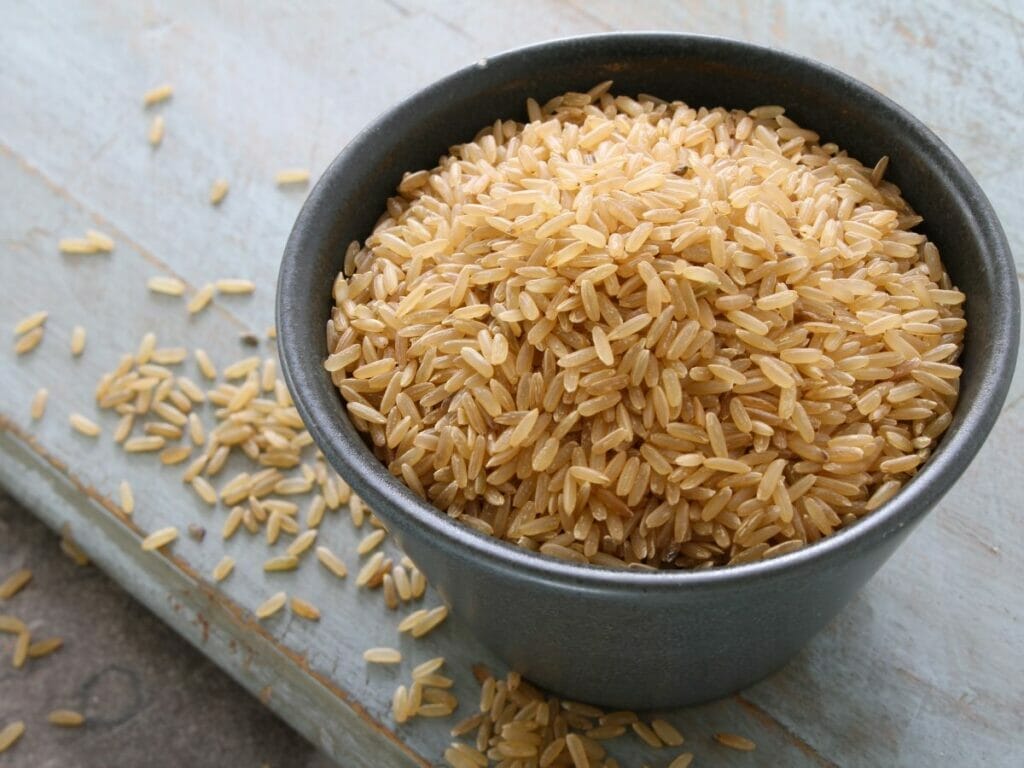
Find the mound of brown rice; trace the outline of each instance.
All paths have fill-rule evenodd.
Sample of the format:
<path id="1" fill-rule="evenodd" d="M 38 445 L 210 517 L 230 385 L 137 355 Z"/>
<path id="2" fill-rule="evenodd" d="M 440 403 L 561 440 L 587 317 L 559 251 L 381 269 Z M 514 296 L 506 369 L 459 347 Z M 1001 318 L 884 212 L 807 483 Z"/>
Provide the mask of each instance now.
<path id="1" fill-rule="evenodd" d="M 528 548 L 579 562 L 694 568 L 746 562 L 794 551 L 880 507 L 919 468 L 950 421 L 958 390 L 964 295 L 953 287 L 933 244 L 911 229 L 921 222 L 892 184 L 882 181 L 886 157 L 871 170 L 784 116 L 782 106 L 762 106 L 747 112 L 611 95 L 605 82 L 586 94 L 568 93 L 542 106 L 528 102 L 529 124 L 500 120 L 441 159 L 437 168 L 407 174 L 366 244 L 352 243 L 335 286 L 325 365 L 346 401 L 349 414 L 394 475 L 453 518 Z"/>

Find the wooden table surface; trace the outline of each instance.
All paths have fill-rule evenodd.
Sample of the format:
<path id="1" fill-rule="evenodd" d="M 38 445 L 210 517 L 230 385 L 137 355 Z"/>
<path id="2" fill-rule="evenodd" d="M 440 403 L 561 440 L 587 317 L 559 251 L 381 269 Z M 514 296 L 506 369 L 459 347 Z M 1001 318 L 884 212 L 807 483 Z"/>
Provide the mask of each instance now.
<path id="1" fill-rule="evenodd" d="M 0 33 L 0 178 L 5 194 L 0 211 L 0 327 L 38 309 L 50 310 L 45 340 L 32 354 L 16 358 L 9 341 L 0 358 L 0 481 L 54 528 L 68 524 L 84 549 L 120 583 L 345 767 L 438 764 L 451 723 L 421 720 L 399 727 L 389 718 L 390 694 L 412 665 L 439 653 L 448 657 L 464 716 L 477 696 L 470 666 L 493 661 L 452 619 L 425 640 L 400 640 L 380 597 L 334 580 L 310 562 L 284 580 L 260 569 L 267 547 L 254 537 L 181 539 L 165 557 L 141 552 L 140 536 L 163 525 L 199 522 L 217 532 L 224 517 L 181 490 L 180 469 L 161 468 L 150 456 L 127 456 L 109 440 L 115 419 L 95 412 L 94 382 L 150 329 L 158 329 L 162 345 L 205 346 L 221 364 L 252 353 L 238 343 L 239 331 L 263 331 L 273 320 L 273 288 L 282 247 L 304 192 L 276 188 L 273 174 L 282 167 L 309 167 L 315 176 L 365 123 L 406 94 L 465 64 L 504 49 L 556 36 L 622 29 L 656 29 L 728 35 L 807 54 L 851 73 L 895 99 L 927 122 L 962 158 L 995 204 L 1020 263 L 1024 265 L 1024 190 L 1018 158 L 1024 153 L 1024 9 L 1011 3 L 916 3 L 895 11 L 888 2 L 820 3 L 536 2 L 518 5 L 474 2 L 289 3 L 195 2 L 61 2 L 8 6 Z M 699 765 L 851 766 L 967 764 L 1024 765 L 1024 557 L 1018 502 L 1024 493 L 1024 385 L 1019 370 L 1006 406 L 983 451 L 963 479 L 852 604 L 782 672 L 730 699 L 665 715 L 683 731 Z M 190 320 L 180 299 L 151 296 L 145 282 L 154 275 L 177 275 L 194 287 L 224 276 L 247 276 L 260 286 L 254 296 L 217 298 L 215 307 Z M 319 625 L 283 617 L 257 625 L 250 611 L 279 587 L 315 600 L 325 612 Z M 56 241 L 93 227 L 111 233 L 118 245 L 110 256 L 59 255 Z M 173 99 L 155 110 L 166 118 L 166 137 L 156 151 L 145 141 L 151 114 L 140 107 L 143 91 L 166 80 L 176 87 Z M 610 748 L 625 766 L 667 764 L 669 757 L 624 738 Z M 407 657 L 400 669 L 367 669 L 360 652 L 370 645 L 398 645 Z M 354 567 L 356 535 L 346 522 L 334 521 L 321 536 Z M 118 483 L 125 477 L 136 488 L 137 510 L 129 523 L 112 514 Z M 759 743 L 754 754 L 727 751 L 709 739 L 714 731 L 740 732 Z M 105 436 L 94 441 L 68 429 L 72 410 L 100 421 Z M 217 588 L 208 575 L 225 550 L 239 560 L 238 572 Z M 37 423 L 28 418 L 31 395 L 42 385 L 51 389 L 49 412 Z M 77 323 L 89 329 L 85 355 L 71 358 L 67 339 Z M 217 209 L 205 200 L 216 177 L 231 181 L 230 195 Z M 0 725 L 17 716 L 17 701 L 0 701 Z"/>

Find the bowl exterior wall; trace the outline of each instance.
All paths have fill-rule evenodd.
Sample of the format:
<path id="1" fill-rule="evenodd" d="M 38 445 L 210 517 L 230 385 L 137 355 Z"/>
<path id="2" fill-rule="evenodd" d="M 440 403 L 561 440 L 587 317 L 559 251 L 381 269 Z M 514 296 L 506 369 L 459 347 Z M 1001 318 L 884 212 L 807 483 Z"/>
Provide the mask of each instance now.
<path id="1" fill-rule="evenodd" d="M 993 424 L 1010 383 L 1018 340 L 1019 302 L 1009 247 L 988 201 L 961 164 L 927 128 L 879 94 L 830 68 L 798 57 L 729 40 L 669 34 L 624 33 L 557 41 L 504 54 L 445 78 L 385 114 L 346 147 L 317 184 L 298 219 L 286 250 L 278 287 L 278 328 L 283 370 L 302 416 L 325 456 L 388 525 L 454 610 L 455 618 L 504 660 L 537 682 L 567 696 L 611 705 L 645 707 L 685 704 L 725 695 L 758 679 L 782 665 L 849 600 L 966 468 Z M 340 396 L 321 366 L 327 352 L 323 328 L 331 306 L 331 288 L 349 242 L 366 238 L 405 171 L 432 167 L 451 144 L 472 139 L 477 130 L 500 117 L 524 120 L 526 97 L 543 100 L 568 90 L 585 90 L 608 78 L 622 94 L 646 93 L 699 105 L 748 108 L 767 103 L 784 104 L 788 115 L 870 166 L 883 155 L 891 156 L 889 177 L 926 221 L 922 229 L 939 247 L 952 278 L 967 295 L 967 328 L 960 399 L 952 426 L 921 473 L 889 504 L 856 525 L 802 551 L 765 563 L 701 573 L 644 574 L 575 567 L 551 561 L 473 532 L 429 508 L 386 473 L 347 418 Z"/>

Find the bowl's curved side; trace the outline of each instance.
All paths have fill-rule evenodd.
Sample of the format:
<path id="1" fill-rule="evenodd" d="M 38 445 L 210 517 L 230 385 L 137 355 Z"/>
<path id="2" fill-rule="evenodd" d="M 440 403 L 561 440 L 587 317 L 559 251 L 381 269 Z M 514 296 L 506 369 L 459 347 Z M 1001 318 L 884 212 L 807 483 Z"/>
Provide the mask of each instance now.
<path id="1" fill-rule="evenodd" d="M 883 96 L 840 72 L 800 57 L 731 40 L 658 33 L 622 33 L 554 41 L 503 54 L 446 77 L 381 116 L 343 150 L 320 179 L 299 216 L 286 248 L 278 285 L 278 323 L 283 369 L 303 417 L 323 451 L 394 528 L 436 538 L 435 545 L 456 556 L 468 548 L 474 557 L 517 578 L 552 579 L 610 589 L 695 587 L 724 581 L 733 584 L 762 577 L 776 570 L 812 568 L 841 549 L 865 551 L 919 519 L 945 492 L 968 465 L 995 421 L 1009 384 L 1018 342 L 1019 302 L 1009 246 L 987 199 L 961 163 L 925 126 Z M 772 561 L 710 572 L 653 574 L 581 567 L 546 558 L 481 535 L 451 521 L 413 495 L 374 458 L 346 416 L 340 398 L 321 364 L 326 352 L 323 330 L 330 304 L 330 287 L 348 241 L 365 238 L 405 170 L 431 166 L 453 141 L 467 140 L 497 116 L 522 118 L 526 96 L 546 98 L 569 89 L 584 89 L 603 79 L 613 79 L 621 93 L 650 92 L 691 102 L 750 108 L 770 100 L 786 103 L 787 113 L 870 164 L 882 154 L 891 155 L 890 174 L 926 219 L 928 235 L 939 244 L 951 275 L 967 294 L 968 329 L 961 397 L 952 426 L 923 470 L 892 502 L 857 525 L 804 550 Z"/>

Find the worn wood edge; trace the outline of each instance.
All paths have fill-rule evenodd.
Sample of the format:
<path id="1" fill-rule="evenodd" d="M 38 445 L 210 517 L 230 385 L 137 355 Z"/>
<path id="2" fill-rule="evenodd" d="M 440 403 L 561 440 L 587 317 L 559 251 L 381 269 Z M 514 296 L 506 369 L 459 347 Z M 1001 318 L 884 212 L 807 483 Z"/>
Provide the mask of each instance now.
<path id="1" fill-rule="evenodd" d="M 311 670 L 302 654 L 280 645 L 254 617 L 192 572 L 180 558 L 141 551 L 139 531 L 128 520 L 111 513 L 116 506 L 71 474 L 64 465 L 2 415 L 0 420 L 0 484 L 57 533 L 67 524 L 77 544 L 98 567 L 282 719 L 335 760 L 347 766 L 374 768 L 384 765 L 429 768 L 431 761 L 416 753 L 387 726 L 377 721 L 333 682 Z"/>

